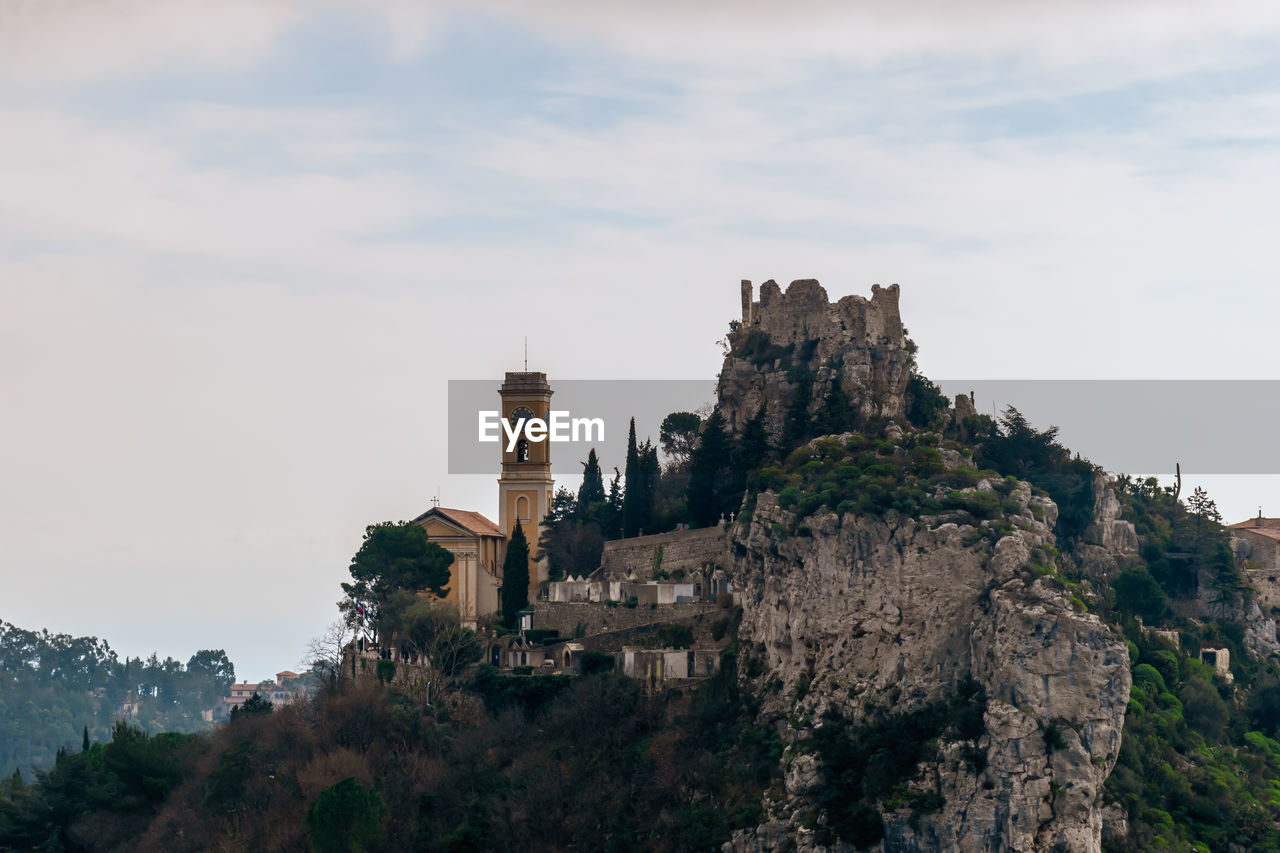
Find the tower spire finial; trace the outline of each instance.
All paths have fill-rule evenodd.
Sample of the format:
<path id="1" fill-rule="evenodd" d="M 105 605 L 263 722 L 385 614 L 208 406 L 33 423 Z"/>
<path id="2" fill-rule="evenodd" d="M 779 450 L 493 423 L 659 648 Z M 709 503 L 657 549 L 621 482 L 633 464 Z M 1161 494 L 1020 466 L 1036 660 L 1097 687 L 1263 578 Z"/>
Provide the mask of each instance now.
<path id="1" fill-rule="evenodd" d="M 528 372 L 527 349 L 527 336 L 525 336 L 524 341 L 524 372 Z"/>

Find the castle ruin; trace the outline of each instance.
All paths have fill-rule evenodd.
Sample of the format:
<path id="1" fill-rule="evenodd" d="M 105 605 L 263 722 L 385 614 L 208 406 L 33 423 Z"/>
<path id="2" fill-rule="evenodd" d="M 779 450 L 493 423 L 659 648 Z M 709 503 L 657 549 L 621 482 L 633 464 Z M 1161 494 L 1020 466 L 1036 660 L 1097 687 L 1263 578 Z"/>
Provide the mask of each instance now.
<path id="1" fill-rule="evenodd" d="M 717 391 L 721 410 L 735 433 L 764 405 L 771 434 L 780 435 L 784 414 L 796 396 L 798 383 L 811 380 L 811 409 L 815 411 L 832 382 L 837 381 L 861 421 L 874 417 L 901 418 L 904 412 L 906 387 L 910 374 L 911 360 L 899 311 L 899 285 L 873 285 L 870 299 L 850 294 L 833 303 L 817 279 L 794 280 L 784 292 L 773 279 L 761 284 L 757 300 L 751 280 L 741 281 L 742 319 L 731 325 L 726 356 Z"/>

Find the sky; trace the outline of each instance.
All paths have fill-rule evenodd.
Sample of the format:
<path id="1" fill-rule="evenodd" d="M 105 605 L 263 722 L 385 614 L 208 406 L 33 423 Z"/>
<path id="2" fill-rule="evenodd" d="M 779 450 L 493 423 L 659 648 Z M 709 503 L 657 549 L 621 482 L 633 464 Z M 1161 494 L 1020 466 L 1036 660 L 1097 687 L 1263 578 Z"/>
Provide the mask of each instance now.
<path id="1" fill-rule="evenodd" d="M 818 278 L 834 298 L 895 282 L 924 373 L 940 379 L 1274 379 L 1280 122 L 1280 6 L 1237 2 L 705 2 L 449 2 L 0 0 L 0 618 L 21 626 L 106 638 L 120 654 L 188 657 L 200 648 L 223 648 L 250 681 L 299 665 L 307 642 L 337 616 L 334 603 L 366 524 L 416 517 L 438 492 L 444 504 L 496 515 L 496 477 L 448 475 L 445 402 L 448 379 L 493 379 L 523 364 L 557 379 L 712 379 L 728 322 L 738 314 L 738 282 Z M 1203 483 L 1230 520 L 1280 512 L 1279 477 L 1184 472 L 1189 486 Z"/>

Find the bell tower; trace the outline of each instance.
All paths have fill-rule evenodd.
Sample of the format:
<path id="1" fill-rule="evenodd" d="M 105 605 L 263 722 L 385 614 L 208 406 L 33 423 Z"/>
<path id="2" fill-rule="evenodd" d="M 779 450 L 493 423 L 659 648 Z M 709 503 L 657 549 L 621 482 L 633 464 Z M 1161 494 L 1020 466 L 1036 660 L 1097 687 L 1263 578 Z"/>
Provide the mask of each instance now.
<path id="1" fill-rule="evenodd" d="M 505 433 L 501 442 L 501 475 L 499 479 L 499 526 L 509 542 L 518 521 L 529 543 L 530 555 L 530 601 L 534 598 L 541 578 L 536 556 L 542 521 L 550 509 L 554 484 L 551 469 L 549 440 L 531 441 L 524 437 L 521 428 L 521 436 L 510 451 Z M 550 416 L 550 400 L 553 393 L 543 372 L 507 372 L 499 393 L 501 400 L 501 417 L 514 428 L 520 428 L 524 421 L 534 417 L 548 423 Z"/>

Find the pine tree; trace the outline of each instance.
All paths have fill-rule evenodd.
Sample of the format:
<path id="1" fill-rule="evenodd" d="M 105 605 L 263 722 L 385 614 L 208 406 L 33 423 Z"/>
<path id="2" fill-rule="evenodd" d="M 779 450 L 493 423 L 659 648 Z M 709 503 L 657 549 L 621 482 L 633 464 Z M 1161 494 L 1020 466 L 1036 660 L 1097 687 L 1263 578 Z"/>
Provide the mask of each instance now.
<path id="1" fill-rule="evenodd" d="M 815 417 L 815 432 L 819 435 L 830 435 L 843 433 L 853 428 L 853 411 L 837 374 L 832 380 L 822 404 Z"/>
<path id="2" fill-rule="evenodd" d="M 687 494 L 689 511 L 699 526 L 709 526 L 716 523 L 732 501 L 732 491 L 730 482 L 732 471 L 732 452 L 730 440 L 725 430 L 726 421 L 717 409 L 706 421 L 698 444 L 693 453 L 690 468 L 690 478 Z"/>
<path id="3" fill-rule="evenodd" d="M 1188 500 L 1189 507 L 1197 519 L 1197 524 L 1204 522 L 1209 522 L 1213 524 L 1221 524 L 1222 516 L 1216 506 L 1216 502 L 1211 499 L 1206 491 L 1201 487 L 1197 486 Z"/>
<path id="4" fill-rule="evenodd" d="M 601 470 L 595 449 L 591 448 L 588 459 L 584 466 L 583 481 L 577 495 L 578 506 L 580 511 L 587 512 L 592 506 L 605 500 L 605 494 Z"/>
<path id="5" fill-rule="evenodd" d="M 573 493 L 561 485 L 555 492 L 549 510 L 543 521 L 544 528 L 553 528 L 577 515 L 579 510 L 579 505 Z"/>
<path id="6" fill-rule="evenodd" d="M 515 627 L 518 612 L 528 606 L 529 566 L 529 552 L 528 543 L 521 524 L 517 522 L 507 548 L 503 569 L 502 602 L 502 611 L 504 623 L 509 627 Z"/>
<path id="7" fill-rule="evenodd" d="M 784 457 L 797 447 L 805 443 L 811 436 L 812 424 L 809 409 L 812 398 L 813 376 L 807 368 L 799 367 L 788 371 L 788 379 L 796 384 L 796 388 L 786 414 L 780 451 Z"/>
<path id="8" fill-rule="evenodd" d="M 755 414 L 745 425 L 737 443 L 735 464 L 739 472 L 744 475 L 761 467 L 769 460 L 772 451 L 766 425 L 766 407 L 762 404 Z"/>

